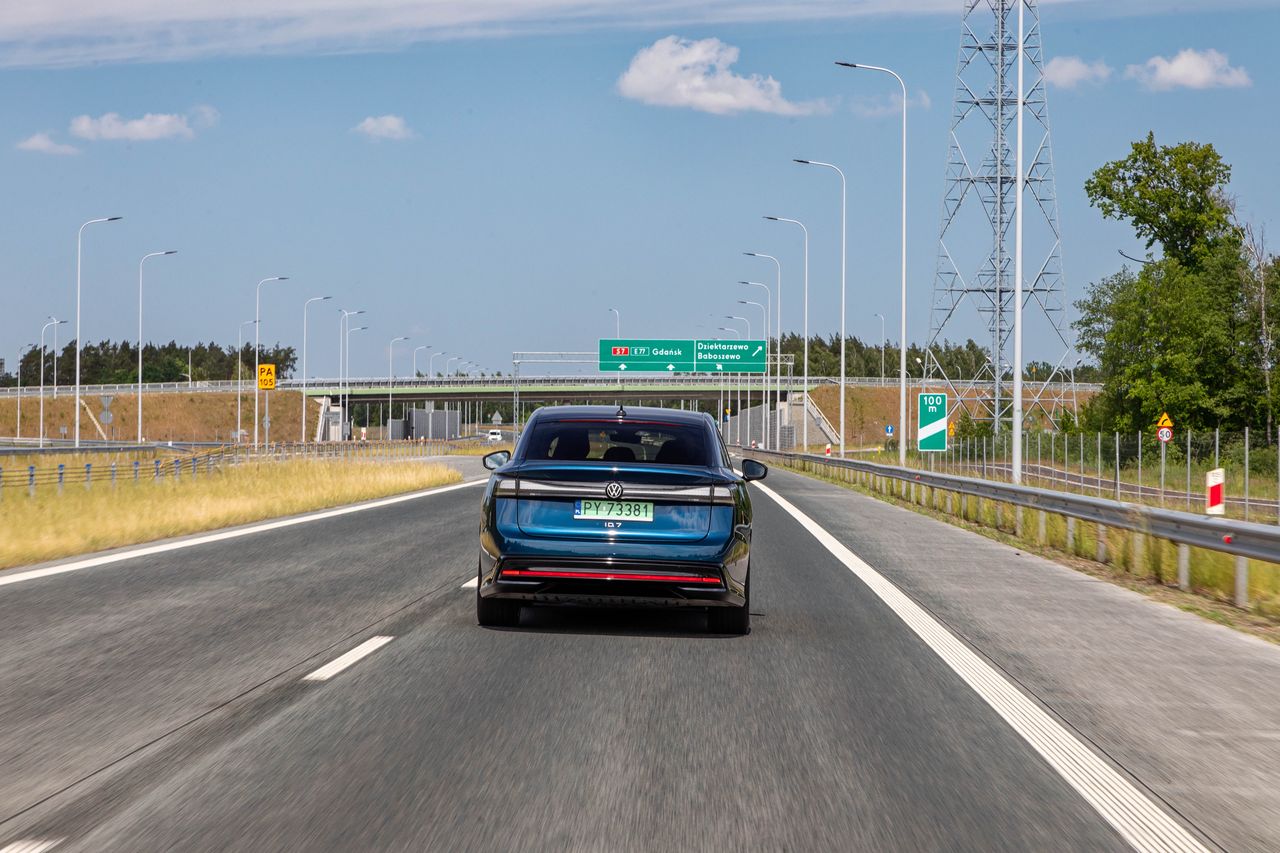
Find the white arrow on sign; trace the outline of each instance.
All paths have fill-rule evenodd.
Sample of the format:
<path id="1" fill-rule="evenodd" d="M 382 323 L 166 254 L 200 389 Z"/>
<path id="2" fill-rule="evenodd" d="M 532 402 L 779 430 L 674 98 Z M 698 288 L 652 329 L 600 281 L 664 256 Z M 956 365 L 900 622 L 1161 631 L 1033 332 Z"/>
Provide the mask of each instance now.
<path id="1" fill-rule="evenodd" d="M 619 370 L 625 371 L 627 369 L 627 365 L 624 363 L 619 365 Z"/>
<path id="2" fill-rule="evenodd" d="M 667 370 L 669 371 L 673 371 L 674 369 L 674 365 L 669 363 L 667 366 Z"/>
<path id="3" fill-rule="evenodd" d="M 752 357 L 759 355 L 763 348 L 758 346 L 754 353 L 752 355 Z"/>

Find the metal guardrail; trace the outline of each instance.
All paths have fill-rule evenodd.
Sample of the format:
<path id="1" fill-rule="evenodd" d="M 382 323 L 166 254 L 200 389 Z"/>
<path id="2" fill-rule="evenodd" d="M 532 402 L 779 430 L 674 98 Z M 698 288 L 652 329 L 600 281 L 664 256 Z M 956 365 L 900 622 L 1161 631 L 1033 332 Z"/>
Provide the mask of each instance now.
<path id="1" fill-rule="evenodd" d="M 784 464 L 803 463 L 807 466 L 849 470 L 1030 509 L 1040 510 L 1112 528 L 1151 536 L 1175 543 L 1280 564 L 1280 526 L 1205 516 L 1103 498 L 867 462 L 806 454 L 781 453 L 748 449 L 743 451 L 751 455 L 782 460 Z"/>
<path id="2" fill-rule="evenodd" d="M 119 483 L 148 481 L 163 482 L 210 475 L 229 466 L 251 461 L 281 461 L 304 458 L 382 461 L 397 461 L 445 454 L 450 448 L 476 442 L 464 440 L 434 441 L 354 441 L 315 443 L 277 443 L 262 446 L 257 452 L 250 446 L 222 446 L 202 454 L 185 454 L 103 463 L 88 462 L 60 463 L 55 466 L 6 465 L 0 457 L 0 504 L 11 495 L 22 493 L 30 497 L 54 487 L 60 495 L 67 487 L 91 488 L 97 485 L 113 486 Z M 123 451 L 163 451 L 171 448 L 135 445 Z"/>

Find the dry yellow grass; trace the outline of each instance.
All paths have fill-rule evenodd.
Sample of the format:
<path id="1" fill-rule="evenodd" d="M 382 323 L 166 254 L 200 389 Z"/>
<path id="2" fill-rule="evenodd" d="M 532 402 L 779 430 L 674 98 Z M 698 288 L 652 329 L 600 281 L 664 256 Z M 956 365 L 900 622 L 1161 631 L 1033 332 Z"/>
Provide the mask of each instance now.
<path id="1" fill-rule="evenodd" d="M 34 498 L 8 493 L 0 507 L 0 568 L 5 568 L 352 503 L 459 481 L 462 475 L 450 467 L 434 464 L 387 464 L 365 461 L 299 460 L 284 462 L 247 463 L 191 478 L 119 482 L 118 486 L 95 485 L 91 490 L 69 485 L 61 496 L 50 488 Z"/>

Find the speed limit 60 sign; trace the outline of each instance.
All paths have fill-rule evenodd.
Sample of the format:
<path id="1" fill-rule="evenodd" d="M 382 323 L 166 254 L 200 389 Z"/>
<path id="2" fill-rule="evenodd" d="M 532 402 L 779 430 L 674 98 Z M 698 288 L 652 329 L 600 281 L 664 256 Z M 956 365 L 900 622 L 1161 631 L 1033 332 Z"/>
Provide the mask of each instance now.
<path id="1" fill-rule="evenodd" d="M 272 364 L 260 364 L 258 368 L 258 389 L 267 391 L 276 389 L 276 365 Z"/>

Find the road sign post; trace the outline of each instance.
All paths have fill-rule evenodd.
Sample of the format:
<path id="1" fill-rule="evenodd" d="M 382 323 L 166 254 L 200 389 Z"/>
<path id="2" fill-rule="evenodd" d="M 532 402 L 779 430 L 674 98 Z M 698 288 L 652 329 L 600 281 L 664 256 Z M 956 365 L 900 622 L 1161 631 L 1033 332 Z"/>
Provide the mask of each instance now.
<path id="1" fill-rule="evenodd" d="M 946 452 L 948 444 L 948 400 L 946 394 L 930 393 L 919 393 L 918 398 L 918 425 L 917 446 L 918 452 Z"/>
<path id="2" fill-rule="evenodd" d="M 1225 515 L 1225 471 L 1221 467 L 1206 472 L 1206 515 Z"/>
<path id="3" fill-rule="evenodd" d="M 275 390 L 277 382 L 276 379 L 276 365 L 272 364 L 260 364 L 258 370 L 258 389 L 264 391 Z"/>

